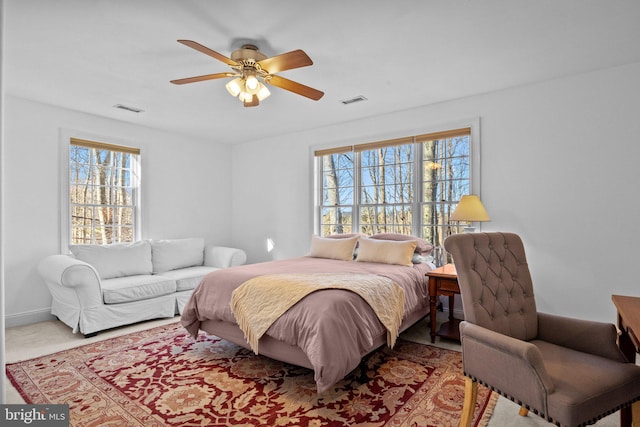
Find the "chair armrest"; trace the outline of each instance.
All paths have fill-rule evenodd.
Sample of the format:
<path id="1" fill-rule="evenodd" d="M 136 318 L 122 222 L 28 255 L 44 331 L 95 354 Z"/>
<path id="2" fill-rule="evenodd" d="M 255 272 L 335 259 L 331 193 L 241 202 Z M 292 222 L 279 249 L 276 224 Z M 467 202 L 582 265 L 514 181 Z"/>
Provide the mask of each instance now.
<path id="1" fill-rule="evenodd" d="M 546 395 L 554 391 L 555 387 L 547 372 L 539 349 L 533 344 L 501 334 L 477 325 L 464 321 L 459 324 L 460 328 L 464 374 L 492 387 L 500 393 L 517 401 L 524 402 L 532 408 L 547 414 Z"/>
<path id="2" fill-rule="evenodd" d="M 94 267 L 87 263 L 79 260 L 67 255 L 51 255 L 43 259 L 38 265 L 37 270 L 47 285 L 53 297 L 73 306 L 87 307 L 99 305 L 103 304 L 100 279 L 98 274 Z"/>
<path id="3" fill-rule="evenodd" d="M 218 246 L 206 246 L 204 254 L 204 265 L 213 267 L 224 268 L 241 265 L 245 263 L 247 259 L 246 253 L 242 249 Z"/>
<path id="4" fill-rule="evenodd" d="M 578 319 L 538 312 L 538 339 L 578 351 L 591 354 L 621 362 L 628 362 L 617 345 L 617 330 L 614 324 L 588 320 Z"/>

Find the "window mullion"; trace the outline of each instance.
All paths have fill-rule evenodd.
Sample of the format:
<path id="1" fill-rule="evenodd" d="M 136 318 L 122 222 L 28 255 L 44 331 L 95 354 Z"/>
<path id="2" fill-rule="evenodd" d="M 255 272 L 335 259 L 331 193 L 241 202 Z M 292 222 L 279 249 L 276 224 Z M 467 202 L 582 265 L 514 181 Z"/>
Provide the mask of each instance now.
<path id="1" fill-rule="evenodd" d="M 353 175 L 354 173 L 354 189 L 352 211 L 352 231 L 357 233 L 361 233 L 360 224 L 360 211 L 362 203 L 361 198 L 362 189 L 361 188 L 361 170 L 362 166 L 361 161 L 361 152 L 358 151 L 353 153 L 354 157 L 353 163 L 354 167 Z"/>
<path id="2" fill-rule="evenodd" d="M 422 189 L 423 175 L 423 151 L 421 142 L 414 142 L 414 162 L 413 167 L 414 177 L 413 188 L 414 194 L 412 206 L 412 235 L 422 237 L 423 232 L 422 229 L 422 219 L 423 193 Z"/>

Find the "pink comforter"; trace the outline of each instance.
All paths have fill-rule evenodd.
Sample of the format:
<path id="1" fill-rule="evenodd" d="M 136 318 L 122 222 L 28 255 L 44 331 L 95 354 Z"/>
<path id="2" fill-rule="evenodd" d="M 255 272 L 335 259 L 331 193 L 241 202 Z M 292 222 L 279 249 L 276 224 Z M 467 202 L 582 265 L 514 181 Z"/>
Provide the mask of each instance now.
<path id="1" fill-rule="evenodd" d="M 307 356 L 314 368 L 318 393 L 321 393 L 341 379 L 357 366 L 363 356 L 373 349 L 374 341 L 387 332 L 373 311 L 359 295 L 346 290 L 328 289 L 312 293 L 291 308 L 268 329 L 266 334 L 276 339 L 301 348 Z M 390 278 L 405 290 L 405 317 L 418 310 L 424 310 L 428 304 L 428 291 L 425 273 L 430 270 L 429 264 L 416 264 L 411 267 L 365 262 L 345 261 L 306 257 L 291 259 L 252 264 L 214 271 L 206 276 L 198 286 L 183 311 L 181 322 L 194 338 L 198 333 L 201 321 L 212 319 L 236 323 L 229 304 L 233 290 L 249 279 L 261 275 L 283 273 L 343 273 L 376 274 Z"/>

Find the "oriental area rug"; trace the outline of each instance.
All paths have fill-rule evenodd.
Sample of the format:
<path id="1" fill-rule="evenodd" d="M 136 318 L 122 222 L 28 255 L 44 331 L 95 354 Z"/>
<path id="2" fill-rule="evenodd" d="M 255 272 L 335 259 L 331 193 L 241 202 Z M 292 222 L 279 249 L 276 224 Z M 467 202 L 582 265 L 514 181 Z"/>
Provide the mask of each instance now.
<path id="1" fill-rule="evenodd" d="M 352 374 L 318 398 L 312 371 L 260 356 L 229 342 L 201 332 L 197 340 L 190 337 L 178 322 L 90 344 L 34 359 L 7 365 L 7 375 L 28 404 L 70 404 L 70 425 L 77 426 L 329 426 L 458 426 L 464 395 L 464 380 L 461 371 L 461 353 L 399 339 L 393 350 L 384 346 L 365 359 L 364 367 L 368 380 Z M 474 426 L 485 426 L 496 403 L 497 394 L 479 385 Z"/>

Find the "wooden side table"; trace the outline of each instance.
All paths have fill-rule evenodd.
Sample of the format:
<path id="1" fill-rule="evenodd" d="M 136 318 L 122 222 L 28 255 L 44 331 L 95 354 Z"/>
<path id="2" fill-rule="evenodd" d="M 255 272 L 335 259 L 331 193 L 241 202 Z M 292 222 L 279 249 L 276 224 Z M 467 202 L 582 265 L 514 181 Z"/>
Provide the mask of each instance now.
<path id="1" fill-rule="evenodd" d="M 430 322 L 431 330 L 430 335 L 431 339 L 431 343 L 435 343 L 435 337 L 438 336 L 450 339 L 460 340 L 459 326 L 460 320 L 455 318 L 453 313 L 454 307 L 454 296 L 460 293 L 456 270 L 454 264 L 447 264 L 443 266 L 426 273 L 428 277 L 428 287 L 430 303 Z M 436 333 L 436 313 L 440 295 L 449 297 L 449 321 L 441 325 L 440 329 Z"/>
<path id="2" fill-rule="evenodd" d="M 612 300 L 618 312 L 618 327 L 620 331 L 619 341 L 618 343 L 622 351 L 631 363 L 635 363 L 636 352 L 640 353 L 640 297 L 625 296 L 617 295 L 612 295 Z"/>
<path id="3" fill-rule="evenodd" d="M 636 353 L 640 353 L 640 297 L 612 295 L 612 300 L 618 312 L 617 319 L 618 328 L 620 331 L 618 342 L 619 347 L 626 357 L 631 363 L 635 363 L 636 359 Z M 640 400 L 632 405 L 631 425 L 635 426 L 640 426 Z M 628 421 L 624 419 L 624 416 L 621 412 L 621 425 L 625 425 Z"/>

